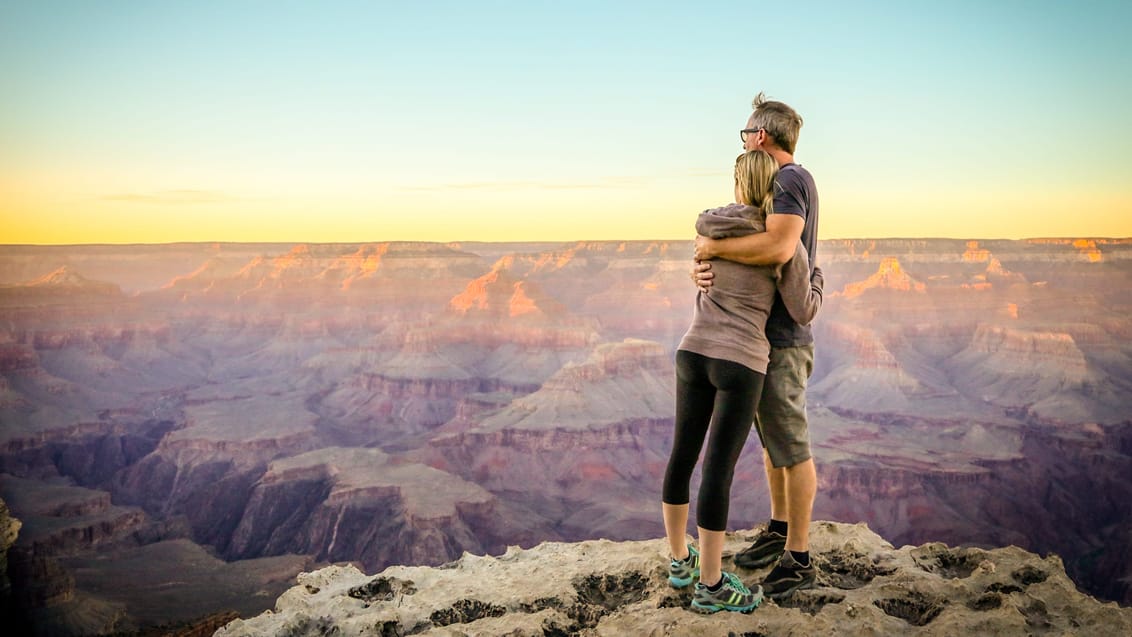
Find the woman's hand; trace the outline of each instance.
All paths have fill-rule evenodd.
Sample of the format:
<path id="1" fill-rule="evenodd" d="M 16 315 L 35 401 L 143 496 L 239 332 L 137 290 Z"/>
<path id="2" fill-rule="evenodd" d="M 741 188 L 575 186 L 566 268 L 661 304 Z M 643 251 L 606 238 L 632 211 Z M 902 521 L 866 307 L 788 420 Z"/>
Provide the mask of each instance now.
<path id="1" fill-rule="evenodd" d="M 711 271 L 711 263 L 707 261 L 695 261 L 690 274 L 691 279 L 700 289 L 703 293 L 709 293 L 713 283 L 714 274 Z"/>
<path id="2" fill-rule="evenodd" d="M 699 287 L 702 292 L 708 293 L 713 284 L 714 275 L 711 271 L 711 265 L 709 260 L 715 257 L 713 250 L 714 244 L 713 240 L 702 235 L 697 235 L 694 242 L 693 267 L 690 273 L 691 280 Z"/>

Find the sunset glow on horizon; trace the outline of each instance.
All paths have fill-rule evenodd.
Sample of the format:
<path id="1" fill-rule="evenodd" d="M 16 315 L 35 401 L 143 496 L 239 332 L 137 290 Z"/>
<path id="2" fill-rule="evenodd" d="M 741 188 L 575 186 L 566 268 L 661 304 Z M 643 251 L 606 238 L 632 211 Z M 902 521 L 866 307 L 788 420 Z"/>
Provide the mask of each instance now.
<path id="1" fill-rule="evenodd" d="M 695 213 L 729 201 L 739 132 L 759 91 L 793 105 L 805 119 L 795 158 L 814 173 L 821 199 L 820 238 L 951 237 L 957 238 L 1132 237 L 1132 83 L 1121 79 L 1132 65 L 1132 46 L 1125 40 L 1132 4 L 1124 2 L 952 3 L 914 7 L 903 3 L 805 3 L 791 9 L 792 29 L 754 19 L 750 3 L 659 6 L 654 3 L 473 3 L 198 3 L 48 2 L 0 4 L 0 244 L 231 242 L 510 241 L 692 239 Z"/>

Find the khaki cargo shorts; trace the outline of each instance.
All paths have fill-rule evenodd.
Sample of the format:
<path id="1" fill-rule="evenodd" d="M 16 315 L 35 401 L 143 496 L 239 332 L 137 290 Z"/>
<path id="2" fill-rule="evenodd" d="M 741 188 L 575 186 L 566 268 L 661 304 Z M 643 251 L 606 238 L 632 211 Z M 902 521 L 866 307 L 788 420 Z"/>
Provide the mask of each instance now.
<path id="1" fill-rule="evenodd" d="M 780 348 L 772 347 L 765 380 L 754 423 L 761 443 L 775 468 L 790 467 L 812 458 L 806 413 L 806 386 L 813 369 L 814 344 L 802 346 Z"/>

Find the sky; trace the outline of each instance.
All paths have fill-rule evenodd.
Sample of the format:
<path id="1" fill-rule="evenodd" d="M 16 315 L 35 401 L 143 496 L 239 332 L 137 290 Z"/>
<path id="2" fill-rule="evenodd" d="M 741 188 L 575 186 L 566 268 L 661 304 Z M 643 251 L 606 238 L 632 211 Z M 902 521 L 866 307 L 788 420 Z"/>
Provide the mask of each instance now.
<path id="1" fill-rule="evenodd" d="M 795 159 L 813 173 L 820 193 L 820 238 L 941 237 L 945 238 L 1132 237 L 1132 2 L 955 1 L 951 2 L 564 2 L 122 1 L 0 0 L 0 244 L 153 243 L 196 241 L 366 242 L 371 241 L 535 241 L 692 239 L 697 212 L 732 201 L 732 167 L 753 97 L 759 92 L 792 105 L 804 119 Z"/>

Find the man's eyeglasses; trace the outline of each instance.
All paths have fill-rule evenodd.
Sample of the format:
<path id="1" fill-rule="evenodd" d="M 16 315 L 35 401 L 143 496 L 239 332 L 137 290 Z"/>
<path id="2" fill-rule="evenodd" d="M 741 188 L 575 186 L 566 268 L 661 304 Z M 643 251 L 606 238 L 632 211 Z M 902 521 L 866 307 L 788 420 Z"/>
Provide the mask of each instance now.
<path id="1" fill-rule="evenodd" d="M 744 129 L 740 130 L 740 136 L 741 142 L 745 144 L 747 139 L 748 134 L 756 133 L 765 129 L 761 127 L 760 128 L 750 129 Z"/>

